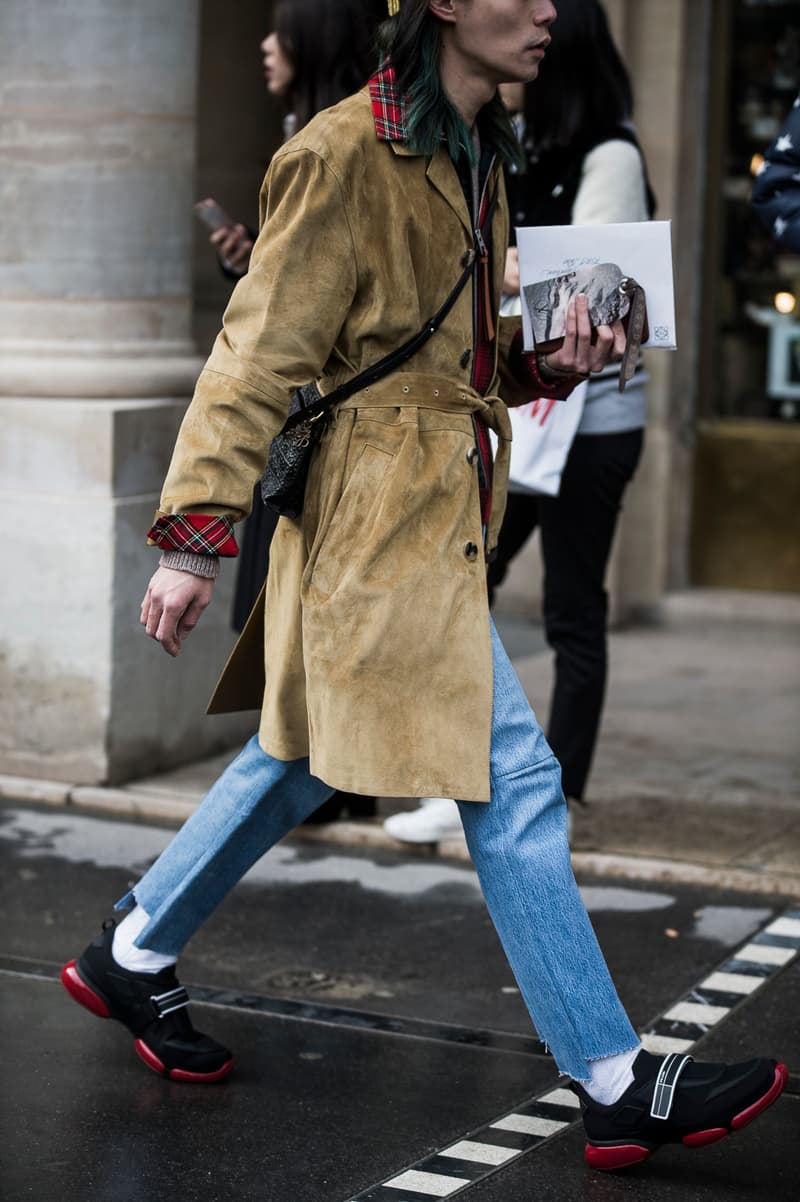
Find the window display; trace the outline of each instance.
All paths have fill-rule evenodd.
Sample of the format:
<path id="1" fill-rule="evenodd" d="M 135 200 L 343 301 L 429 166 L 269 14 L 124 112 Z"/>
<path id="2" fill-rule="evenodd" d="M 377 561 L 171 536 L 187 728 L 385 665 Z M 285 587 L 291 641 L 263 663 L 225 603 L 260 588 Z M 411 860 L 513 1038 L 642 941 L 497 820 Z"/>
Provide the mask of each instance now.
<path id="1" fill-rule="evenodd" d="M 751 185 L 766 148 L 776 135 L 800 88 L 800 4 L 777 0 L 731 0 L 728 13 L 728 67 L 721 198 L 720 259 L 714 291 L 715 317 L 712 395 L 706 397 L 707 416 L 800 421 L 800 395 L 787 384 L 786 358 L 800 333 L 800 256 L 778 249 L 750 206 Z"/>

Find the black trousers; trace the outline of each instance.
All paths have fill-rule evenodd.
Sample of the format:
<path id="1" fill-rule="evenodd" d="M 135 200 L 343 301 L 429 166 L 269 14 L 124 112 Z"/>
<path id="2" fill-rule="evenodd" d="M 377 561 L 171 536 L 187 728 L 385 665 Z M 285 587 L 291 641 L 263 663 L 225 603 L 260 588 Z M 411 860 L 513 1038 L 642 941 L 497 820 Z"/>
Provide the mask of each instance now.
<path id="1" fill-rule="evenodd" d="M 490 603 L 511 562 L 538 524 L 540 530 L 544 570 L 543 613 L 546 638 L 555 654 L 555 677 L 546 737 L 561 765 L 563 788 L 568 798 L 582 799 L 601 718 L 607 675 L 607 625 L 608 595 L 603 585 L 624 490 L 634 473 L 642 451 L 644 433 L 642 429 L 620 433 L 576 436 L 564 469 L 558 498 L 511 493 L 500 536 L 497 557 L 490 565 L 488 575 Z"/>

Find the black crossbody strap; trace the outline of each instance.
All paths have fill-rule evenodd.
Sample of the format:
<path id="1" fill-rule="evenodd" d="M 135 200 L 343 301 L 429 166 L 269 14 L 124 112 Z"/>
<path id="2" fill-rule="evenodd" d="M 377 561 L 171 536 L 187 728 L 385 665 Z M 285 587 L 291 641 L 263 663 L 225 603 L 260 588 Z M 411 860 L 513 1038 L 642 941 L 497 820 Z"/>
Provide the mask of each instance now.
<path id="1" fill-rule="evenodd" d="M 416 354 L 419 350 L 438 329 L 449 313 L 474 272 L 476 258 L 474 250 L 469 250 L 465 256 L 465 267 L 456 284 L 439 309 L 421 328 L 418 332 L 398 348 L 330 393 L 307 405 L 298 389 L 294 394 L 298 402 L 298 408 L 289 415 L 282 429 L 282 434 L 287 432 L 303 422 L 318 416 L 333 405 L 344 400 L 389 374 Z M 488 230 L 498 203 L 499 188 L 496 187 L 486 213 L 480 232 Z"/>

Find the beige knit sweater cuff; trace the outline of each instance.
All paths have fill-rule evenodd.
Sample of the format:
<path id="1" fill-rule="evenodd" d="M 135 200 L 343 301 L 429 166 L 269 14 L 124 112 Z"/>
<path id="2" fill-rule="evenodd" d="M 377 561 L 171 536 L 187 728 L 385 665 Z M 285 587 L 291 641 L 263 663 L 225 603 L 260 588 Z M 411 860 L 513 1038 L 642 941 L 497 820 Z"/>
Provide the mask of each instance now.
<path id="1" fill-rule="evenodd" d="M 205 578 L 216 579 L 220 570 L 219 556 L 172 550 L 162 553 L 159 561 L 160 565 L 173 569 L 190 573 Z"/>

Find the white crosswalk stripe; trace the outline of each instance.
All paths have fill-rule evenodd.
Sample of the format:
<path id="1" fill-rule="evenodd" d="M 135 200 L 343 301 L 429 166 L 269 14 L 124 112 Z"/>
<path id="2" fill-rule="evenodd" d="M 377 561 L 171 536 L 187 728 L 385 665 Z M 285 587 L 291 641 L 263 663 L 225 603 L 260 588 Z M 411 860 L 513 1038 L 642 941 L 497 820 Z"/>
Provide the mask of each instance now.
<path id="1" fill-rule="evenodd" d="M 546 1136 L 555 1132 L 570 1124 L 562 1120 L 549 1119 L 538 1116 L 511 1114 L 491 1124 L 493 1128 L 526 1134 Z"/>

